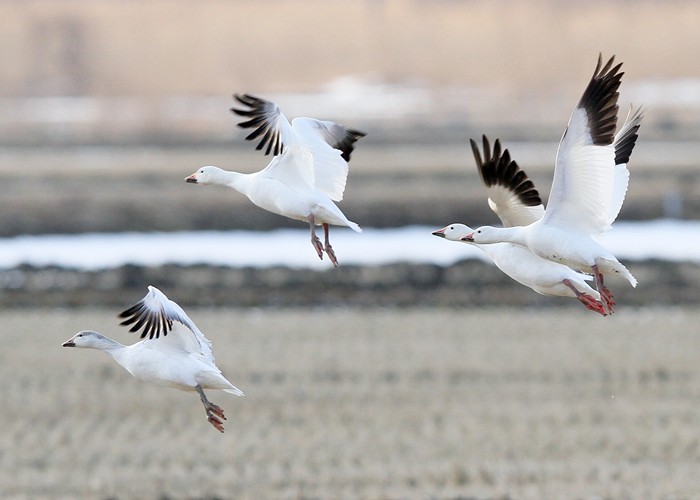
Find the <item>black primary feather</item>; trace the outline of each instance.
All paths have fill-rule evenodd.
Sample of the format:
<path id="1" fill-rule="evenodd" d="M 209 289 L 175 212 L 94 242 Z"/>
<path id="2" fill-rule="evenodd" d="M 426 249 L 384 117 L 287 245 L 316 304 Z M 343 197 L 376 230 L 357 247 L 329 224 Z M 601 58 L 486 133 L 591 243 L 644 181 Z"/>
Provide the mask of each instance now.
<path id="1" fill-rule="evenodd" d="M 166 317 L 163 311 L 152 311 L 142 301 L 121 312 L 118 317 L 125 319 L 119 324 L 125 326 L 132 325 L 129 332 L 137 332 L 143 328 L 141 338 L 147 337 L 150 339 L 157 338 L 161 335 L 166 336 L 172 329 L 172 321 Z"/>
<path id="2" fill-rule="evenodd" d="M 625 131 L 623 135 L 618 138 L 615 143 L 615 165 L 628 164 L 632 152 L 635 146 L 638 136 L 638 131 L 643 117 L 641 107 L 634 114 L 630 121 L 634 124 Z"/>
<path id="3" fill-rule="evenodd" d="M 341 151 L 341 156 L 346 162 L 350 161 L 351 154 L 354 149 L 354 143 L 359 139 L 366 136 L 366 133 L 357 130 L 351 129 L 345 129 L 345 132 L 343 136 L 339 141 L 334 144 L 330 146 Z"/>
<path id="4" fill-rule="evenodd" d="M 608 145 L 613 143 L 616 128 L 618 109 L 617 103 L 619 95 L 618 91 L 624 72 L 619 71 L 623 63 L 612 66 L 615 56 L 611 57 L 603 67 L 602 65 L 602 54 L 599 54 L 598 62 L 594 73 L 579 102 L 577 107 L 585 109 L 588 119 L 588 123 L 594 145 Z"/>
<path id="5" fill-rule="evenodd" d="M 248 109 L 231 108 L 231 111 L 237 115 L 246 117 L 250 119 L 237 123 L 240 128 L 251 128 L 255 129 L 246 137 L 246 140 L 254 140 L 262 135 L 262 138 L 256 147 L 256 150 L 263 150 L 266 146 L 265 155 L 269 155 L 271 153 L 276 156 L 282 153 L 284 149 L 279 132 L 273 128 L 270 119 L 279 112 L 277 106 L 273 103 L 248 94 L 234 94 L 234 98 L 241 104 L 248 107 Z"/>
<path id="6" fill-rule="evenodd" d="M 495 141 L 492 154 L 488 138 L 483 134 L 482 139 L 484 153 L 483 158 L 476 142 L 470 138 L 470 142 L 476 164 L 482 180 L 486 187 L 497 185 L 502 186 L 514 193 L 525 206 L 536 206 L 541 205 L 542 201 L 536 188 L 525 172 L 519 167 L 515 161 L 511 160 L 509 151 L 505 148 L 502 152 L 499 138 Z"/>

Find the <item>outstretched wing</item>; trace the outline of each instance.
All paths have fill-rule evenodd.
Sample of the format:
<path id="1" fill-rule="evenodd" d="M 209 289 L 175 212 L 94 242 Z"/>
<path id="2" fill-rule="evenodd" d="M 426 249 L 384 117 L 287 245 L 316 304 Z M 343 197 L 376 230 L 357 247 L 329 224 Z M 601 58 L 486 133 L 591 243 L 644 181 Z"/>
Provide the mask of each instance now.
<path id="1" fill-rule="evenodd" d="M 335 201 L 342 200 L 348 173 L 348 162 L 357 140 L 365 135 L 363 132 L 346 128 L 333 122 L 300 117 L 295 119 L 290 123 L 275 103 L 247 94 L 239 95 L 235 93 L 234 98 L 248 109 L 231 108 L 233 112 L 248 119 L 238 124 L 242 127 L 254 129 L 245 139 L 250 140 L 260 139 L 256 149 L 261 150 L 266 147 L 265 154 L 273 153 L 275 157 L 261 174 L 278 180 L 293 188 L 300 189 L 318 189 Z"/>
<path id="2" fill-rule="evenodd" d="M 629 173 L 627 166 L 638 137 L 638 133 L 643 117 L 643 111 L 641 107 L 634 111 L 630 108 L 626 119 L 622 127 L 615 137 L 613 144 L 615 152 L 615 167 L 614 187 L 608 213 L 607 223 L 610 227 L 616 219 L 620 211 L 626 195 L 629 181 Z"/>
<path id="3" fill-rule="evenodd" d="M 618 111 L 618 90 L 623 73 L 619 71 L 622 64 L 613 65 L 614 56 L 603 67 L 600 55 L 595 71 L 578 104 L 573 112 L 559 146 L 553 182 L 544 219 L 546 223 L 579 230 L 593 235 L 609 229 L 609 217 L 615 183 L 615 149 L 613 145 Z"/>
<path id="4" fill-rule="evenodd" d="M 241 128 L 252 128 L 253 130 L 245 139 L 254 140 L 260 139 L 256 149 L 261 150 L 266 147 L 265 155 L 272 153 L 274 157 L 268 166 L 259 173 L 263 176 L 267 176 L 283 183 L 291 188 L 303 190 L 313 188 L 315 184 L 313 165 L 313 157 L 309 148 L 295 140 L 296 134 L 290 123 L 275 103 L 247 94 L 234 94 L 234 98 L 241 104 L 245 105 L 247 109 L 230 108 L 232 112 L 249 119 L 238 124 Z"/>
<path id="5" fill-rule="evenodd" d="M 356 141 L 365 135 L 364 133 L 353 129 L 348 129 L 343 126 L 330 121 L 323 121 L 311 118 L 299 117 L 292 120 L 292 126 L 294 133 L 293 141 L 296 148 L 307 155 L 305 159 L 309 161 L 313 174 L 313 186 L 324 193 L 334 201 L 342 201 L 349 168 L 348 163 Z"/>
<path id="6" fill-rule="evenodd" d="M 159 349 L 169 348 L 203 356 L 213 362 L 214 360 L 211 343 L 201 332 L 178 304 L 170 300 L 156 287 L 148 286 L 149 293 L 137 303 L 119 314 L 119 318 L 124 318 L 120 324 L 126 326 L 131 325 L 130 332 L 137 332 L 141 330 L 141 338 L 146 338 L 147 342 L 158 343 Z"/>
<path id="7" fill-rule="evenodd" d="M 261 138 L 255 150 L 261 150 L 267 146 L 265 156 L 271 153 L 276 156 L 282 153 L 291 131 L 291 125 L 274 102 L 264 100 L 248 94 L 234 94 L 234 98 L 241 104 L 247 107 L 247 109 L 231 108 L 231 112 L 248 119 L 237 124 L 243 128 L 252 128 L 253 130 L 246 138 L 246 140 L 255 140 Z"/>
<path id="8" fill-rule="evenodd" d="M 502 151 L 499 139 L 496 139 L 492 153 L 488 138 L 483 134 L 482 138 L 483 148 L 483 160 L 476 142 L 470 138 L 470 142 L 478 170 L 488 195 L 488 202 L 490 207 L 498 216 L 505 227 L 521 226 L 528 225 L 540 219 L 544 213 L 544 207 L 538 192 L 532 182 L 523 170 L 511 158 L 507 149 Z"/>

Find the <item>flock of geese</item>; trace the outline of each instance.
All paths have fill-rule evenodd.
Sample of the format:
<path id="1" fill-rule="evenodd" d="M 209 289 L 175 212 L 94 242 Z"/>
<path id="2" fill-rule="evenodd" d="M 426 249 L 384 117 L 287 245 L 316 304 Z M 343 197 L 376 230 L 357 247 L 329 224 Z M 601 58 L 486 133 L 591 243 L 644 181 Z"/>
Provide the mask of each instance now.
<path id="1" fill-rule="evenodd" d="M 617 274 L 636 287 L 636 279 L 598 240 L 617 218 L 626 194 L 629 178 L 627 167 L 643 116 L 641 108 L 629 112 L 617 135 L 619 85 L 623 74 L 612 56 L 604 65 L 600 55 L 596 69 L 573 113 L 559 145 L 547 210 L 532 182 L 496 139 L 492 148 L 487 136 L 482 136 L 482 151 L 473 139 L 471 145 L 480 176 L 487 192 L 489 205 L 503 223 L 503 227 L 484 226 L 473 229 L 462 223 L 451 224 L 431 233 L 436 236 L 477 246 L 509 277 L 543 295 L 575 297 L 588 309 L 605 316 L 614 312 L 615 301 L 604 279 Z M 253 130 L 245 139 L 259 141 L 256 148 L 274 156 L 265 169 L 249 174 L 226 171 L 214 166 L 204 166 L 185 179 L 188 183 L 224 185 L 237 190 L 265 210 L 309 224 L 311 243 L 319 258 L 325 255 L 336 268 L 339 263 L 329 239 L 329 225 L 346 226 L 360 233 L 360 227 L 345 216 L 335 203 L 343 199 L 350 157 L 356 141 L 366 134 L 332 122 L 300 117 L 289 121 L 274 103 L 246 94 L 233 96 L 244 109 L 232 108 L 233 112 L 247 119 L 238 125 Z M 142 341 L 126 346 L 89 329 L 77 333 L 62 346 L 104 350 L 137 379 L 199 393 L 209 423 L 223 433 L 224 410 L 207 399 L 203 389 L 218 389 L 241 397 L 244 393 L 230 383 L 216 366 L 211 343 L 178 304 L 151 285 L 145 298 L 119 315 L 132 332 L 141 332 Z M 316 235 L 316 225 L 324 229 L 324 242 Z"/>

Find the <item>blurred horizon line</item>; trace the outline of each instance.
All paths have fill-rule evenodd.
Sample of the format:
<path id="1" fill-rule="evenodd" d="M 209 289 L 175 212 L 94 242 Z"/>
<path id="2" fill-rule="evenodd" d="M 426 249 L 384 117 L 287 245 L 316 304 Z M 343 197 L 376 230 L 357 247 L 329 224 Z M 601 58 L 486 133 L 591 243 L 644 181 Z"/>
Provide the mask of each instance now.
<path id="1" fill-rule="evenodd" d="M 467 131 L 476 129 L 523 140 L 544 140 L 549 133 L 556 137 L 564 128 L 578 96 L 573 88 L 567 95 L 534 96 L 524 99 L 503 89 L 471 88 L 467 87 L 433 88 L 423 86 L 389 84 L 346 77 L 320 92 L 257 94 L 277 103 L 288 118 L 308 116 L 335 121 L 356 128 L 373 130 L 367 140 L 380 143 L 423 140 L 427 142 L 462 140 Z M 13 98 L 0 98 L 0 146 L 118 145 L 172 144 L 191 145 L 229 145 L 236 134 L 237 119 L 228 110 L 234 103 L 230 96 L 176 96 L 52 96 Z M 647 140 L 694 140 L 700 135 L 700 78 L 674 81 L 648 81 L 627 85 L 621 93 L 619 119 L 623 120 L 629 106 L 645 108 L 644 135 Z"/>

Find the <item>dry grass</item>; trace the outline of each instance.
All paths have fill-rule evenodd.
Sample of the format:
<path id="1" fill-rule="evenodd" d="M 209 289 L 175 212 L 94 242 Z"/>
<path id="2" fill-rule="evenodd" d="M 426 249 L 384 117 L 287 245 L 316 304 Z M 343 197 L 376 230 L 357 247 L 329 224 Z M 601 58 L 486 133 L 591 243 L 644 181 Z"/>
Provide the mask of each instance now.
<path id="1" fill-rule="evenodd" d="M 224 436 L 209 426 L 196 395 L 146 385 L 133 379 L 102 353 L 62 349 L 59 344 L 79 328 L 92 327 L 127 343 L 134 340 L 117 328 L 113 310 L 78 311 L 44 310 L 1 313 L 4 347 L 0 355 L 2 411 L 0 415 L 0 496 L 22 498 L 138 497 L 325 498 L 515 497 L 520 498 L 692 498 L 700 494 L 697 466 L 700 455 L 698 403 L 700 399 L 699 337 L 692 332 L 700 317 L 695 310 L 627 310 L 605 320 L 575 309 L 558 311 L 495 310 L 351 310 L 322 310 L 195 310 L 190 313 L 212 340 L 223 372 L 248 395 L 240 399 L 212 391 L 211 399 L 225 408 L 228 418 Z"/>

